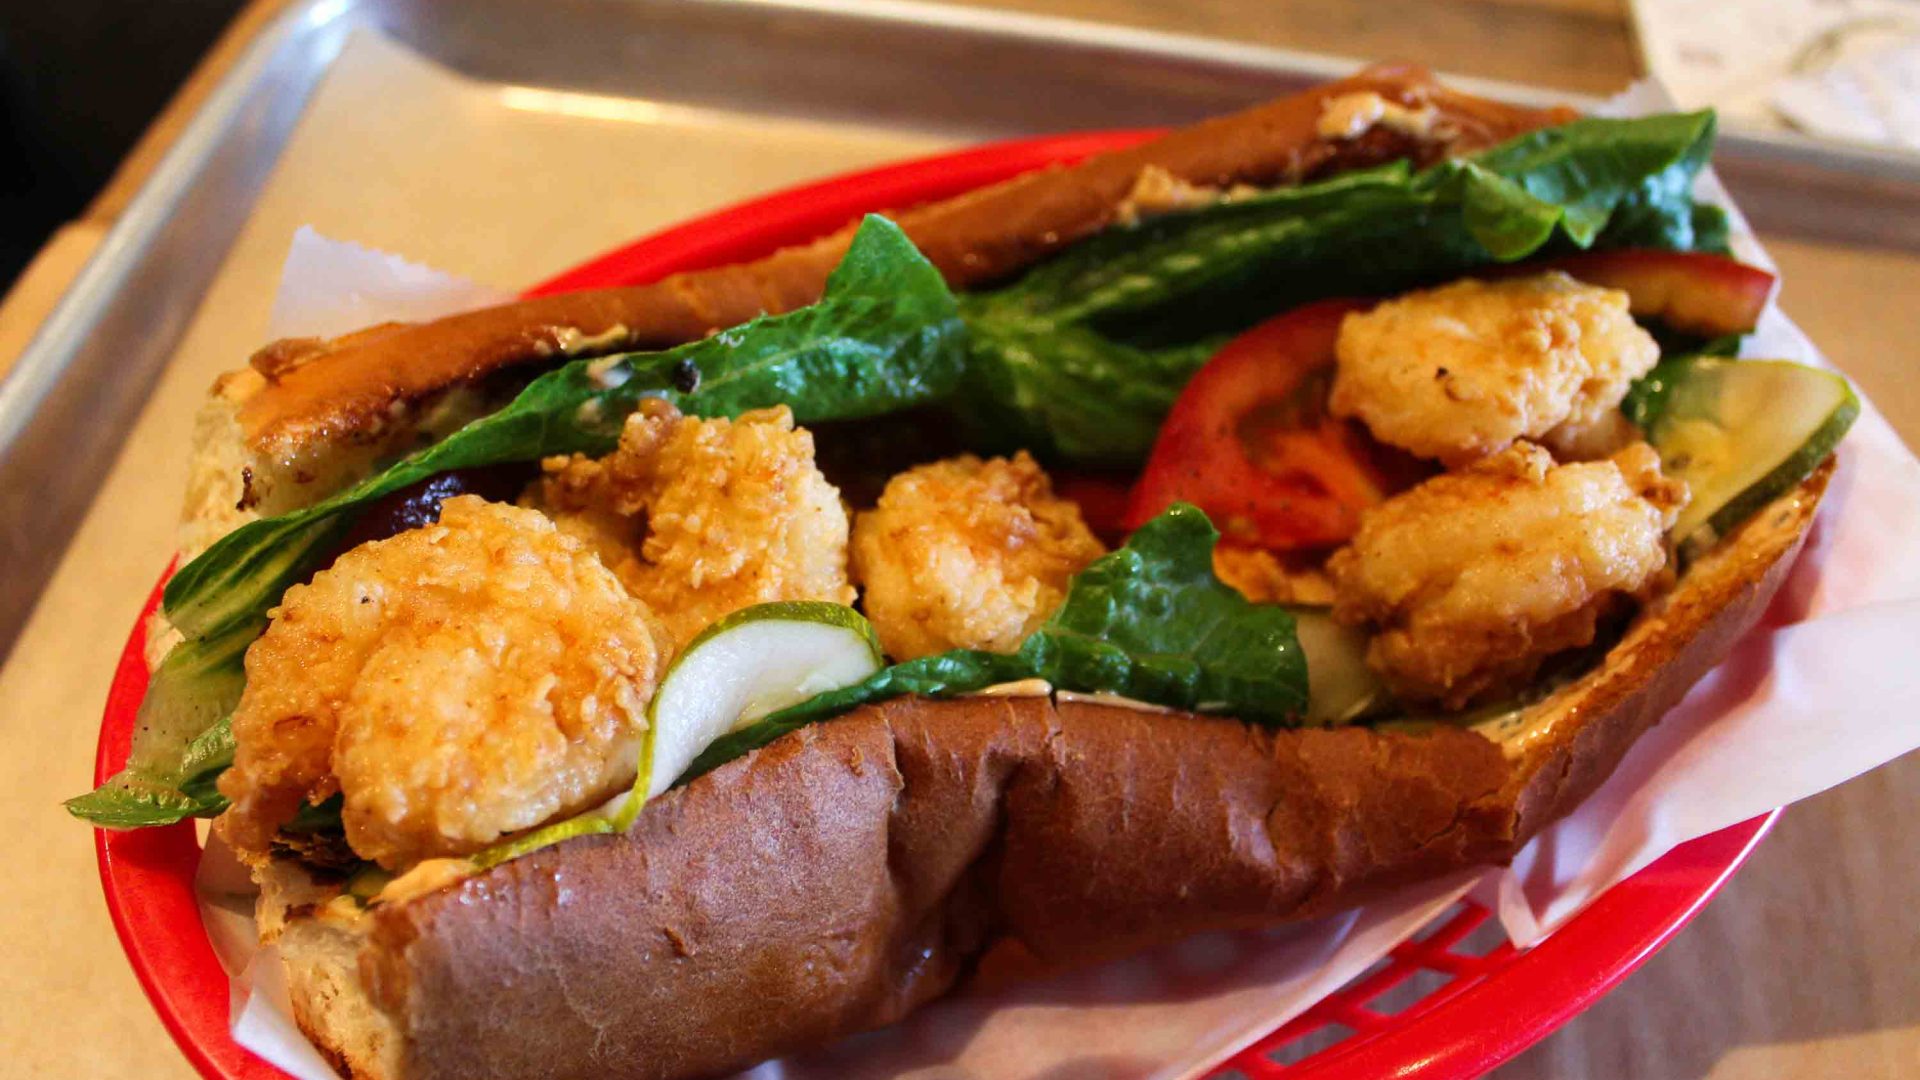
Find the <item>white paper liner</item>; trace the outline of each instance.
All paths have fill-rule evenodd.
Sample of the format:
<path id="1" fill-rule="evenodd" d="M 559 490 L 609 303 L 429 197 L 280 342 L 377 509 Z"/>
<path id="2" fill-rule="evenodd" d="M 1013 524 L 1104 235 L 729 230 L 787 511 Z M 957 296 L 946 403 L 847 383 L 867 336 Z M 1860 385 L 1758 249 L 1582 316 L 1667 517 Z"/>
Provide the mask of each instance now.
<path id="1" fill-rule="evenodd" d="M 1500 923 L 1516 945 L 1533 945 L 1611 887 L 1681 843 L 1822 791 L 1920 746 L 1920 669 L 1907 654 L 1920 626 L 1920 465 L 1869 402 L 1840 452 L 1840 466 L 1807 549 L 1762 626 L 1632 750 L 1609 781 L 1566 820 L 1543 833 L 1507 868 L 1462 875 L 1341 916 L 1271 932 L 1206 935 L 1127 961 L 994 993 L 963 994 L 931 1005 L 891 1028 L 751 1071 L 754 1078 L 900 1077 L 1056 1080 L 1066 1076 L 1177 1078 L 1201 1075 L 1220 1059 L 1270 1032 L 1362 972 L 1469 892 L 1494 899 Z M 492 290 L 304 230 L 292 247 L 275 311 L 276 333 L 328 334 L 386 319 L 421 319 L 498 299 Z M 232 933 L 234 901 L 223 886 L 202 893 L 210 928 L 221 925 L 234 976 L 234 1039 L 303 1080 L 335 1076 L 288 1019 L 284 986 L 270 949 L 248 956 L 249 935 Z M 1742 353 L 1830 366 L 1798 328 L 1772 307 Z M 1617 99 L 1608 110 L 1624 116 L 1668 106 L 1659 88 L 1642 85 Z M 1735 212 L 1735 249 L 1747 261 L 1773 265 Z M 1703 176 L 1699 194 L 1731 207 L 1717 180 Z"/>
<path id="2" fill-rule="evenodd" d="M 418 322 L 510 301 L 513 294 L 351 242 L 326 238 L 308 225 L 295 232 L 269 319 L 267 339 L 337 336 L 387 321 Z"/>

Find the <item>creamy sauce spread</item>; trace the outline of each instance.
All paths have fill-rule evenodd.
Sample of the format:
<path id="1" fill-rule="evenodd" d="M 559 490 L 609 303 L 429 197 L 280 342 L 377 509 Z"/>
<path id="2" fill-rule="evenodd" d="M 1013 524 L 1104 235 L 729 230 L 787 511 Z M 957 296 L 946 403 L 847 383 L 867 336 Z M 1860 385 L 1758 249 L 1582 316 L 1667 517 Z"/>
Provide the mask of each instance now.
<path id="1" fill-rule="evenodd" d="M 1124 708 L 1147 713 L 1170 713 L 1177 711 L 1168 707 L 1142 702 L 1109 692 L 1079 692 L 1063 690 L 1057 692 L 1056 699 L 1061 702 L 1090 704 Z"/>
<path id="2" fill-rule="evenodd" d="M 615 354 L 589 362 L 585 370 L 590 382 L 601 389 L 611 389 L 622 385 L 632 377 L 632 370 L 625 362 L 625 356 Z"/>
<path id="3" fill-rule="evenodd" d="M 1234 201 L 1258 193 L 1259 189 L 1250 185 L 1238 184 L 1228 188 L 1190 183 L 1177 177 L 1159 165 L 1147 165 L 1137 174 L 1133 186 L 1115 209 L 1116 223 L 1131 226 L 1148 219 L 1177 211 L 1194 209 L 1222 202 Z"/>
<path id="4" fill-rule="evenodd" d="M 578 355 L 582 353 L 607 347 L 615 347 L 625 342 L 631 334 L 625 324 L 617 324 L 596 335 L 587 335 L 572 327 L 562 327 L 554 330 L 555 341 L 560 351 L 568 355 Z"/>
<path id="5" fill-rule="evenodd" d="M 963 696 L 986 697 L 1038 697 L 1050 695 L 1053 691 L 1051 684 L 1046 680 L 1038 678 L 1030 678 L 1022 680 L 992 685 L 969 693 Z"/>
<path id="6" fill-rule="evenodd" d="M 1388 100 L 1376 92 L 1362 91 L 1330 98 L 1324 102 L 1315 132 L 1322 138 L 1340 140 L 1355 139 L 1377 125 L 1409 136 L 1424 137 L 1434 135 L 1439 123 L 1439 112 L 1429 103 L 1413 109 Z"/>
<path id="7" fill-rule="evenodd" d="M 1133 225 L 1146 218 L 1173 211 L 1208 205 L 1218 200 L 1222 194 L 1219 188 L 1190 184 L 1174 176 L 1161 166 L 1150 165 L 1143 168 L 1136 177 L 1132 187 L 1116 209 L 1116 220 L 1123 225 Z"/>
<path id="8" fill-rule="evenodd" d="M 314 917 L 324 923 L 350 928 L 359 925 L 366 913 L 366 909 L 354 896 L 342 894 L 332 898 L 316 910 Z"/>
<path id="9" fill-rule="evenodd" d="M 1029 678 L 1021 680 L 991 685 L 962 695 L 962 697 L 1052 697 L 1058 702 L 1081 703 L 1126 708 L 1147 713 L 1171 713 L 1177 711 L 1168 707 L 1146 703 L 1108 692 L 1080 692 L 1058 689 L 1045 679 Z"/>
<path id="10" fill-rule="evenodd" d="M 1471 729 L 1497 744 L 1503 756 L 1510 761 L 1519 761 L 1530 757 L 1538 746 L 1551 740 L 1567 725 L 1580 725 L 1584 709 L 1581 704 L 1562 705 L 1552 700 L 1519 707 L 1471 725 Z"/>
<path id="11" fill-rule="evenodd" d="M 454 884 L 476 873 L 476 868 L 470 860 L 462 858 L 438 858 L 426 860 L 387 883 L 374 898 L 374 903 L 403 903 Z"/>

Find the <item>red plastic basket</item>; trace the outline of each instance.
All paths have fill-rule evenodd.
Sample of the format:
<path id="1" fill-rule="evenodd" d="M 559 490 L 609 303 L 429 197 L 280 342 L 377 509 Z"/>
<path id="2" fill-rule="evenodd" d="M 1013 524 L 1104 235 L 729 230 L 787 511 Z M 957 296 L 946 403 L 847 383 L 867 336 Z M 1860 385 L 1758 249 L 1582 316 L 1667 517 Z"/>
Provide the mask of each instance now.
<path id="1" fill-rule="evenodd" d="M 1467 901 L 1457 905 L 1375 967 L 1305 1013 L 1221 1064 L 1222 1074 L 1294 1080 L 1372 1077 L 1466 1078 L 1479 1075 L 1540 1039 L 1605 993 L 1665 944 L 1721 887 L 1770 827 L 1773 816 L 1760 817 L 1684 845 L 1607 893 L 1541 945 L 1522 953 L 1500 939 L 1485 907 Z M 941 199 L 1030 170 L 1138 143 L 1153 132 L 1125 131 L 1056 136 L 995 144 L 911 161 L 799 186 L 701 218 L 605 254 L 530 290 L 531 294 L 652 281 L 671 273 L 748 259 L 825 234 L 859 214 Z M 161 1019 L 196 1068 L 215 1080 L 273 1080 L 285 1074 L 233 1043 L 228 1030 L 229 986 L 206 934 L 192 885 L 200 850 L 192 824 L 130 832 L 95 831 L 98 863 L 111 917 L 130 961 Z M 109 693 L 96 756 L 96 783 L 123 766 L 147 676 L 143 655 L 144 625 L 160 599 L 156 588 L 127 642 Z"/>

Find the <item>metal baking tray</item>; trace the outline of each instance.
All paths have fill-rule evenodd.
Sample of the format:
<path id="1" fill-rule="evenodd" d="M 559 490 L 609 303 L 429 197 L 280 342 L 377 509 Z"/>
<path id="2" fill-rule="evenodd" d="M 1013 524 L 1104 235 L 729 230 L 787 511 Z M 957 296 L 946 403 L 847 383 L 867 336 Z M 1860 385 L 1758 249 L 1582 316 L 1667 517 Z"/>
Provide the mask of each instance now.
<path id="1" fill-rule="evenodd" d="M 262 190 L 309 98 L 354 29 L 369 28 L 470 79 L 700 107 L 771 120 L 798 118 L 973 141 L 1072 129 L 1179 123 L 1242 106 L 1354 69 L 1353 59 L 976 9 L 870 0 L 303 0 L 292 4 L 255 39 L 182 133 L 0 387 L 0 565 L 10 587 L 0 591 L 0 659 L 6 652 Z M 1719 167 L 1762 229 L 1810 231 L 1920 246 L 1920 170 L 1892 155 L 1839 154 L 1789 138 L 1733 134 L 1723 141 Z M 1591 103 L 1577 96 L 1461 78 L 1462 85 L 1516 101 Z"/>

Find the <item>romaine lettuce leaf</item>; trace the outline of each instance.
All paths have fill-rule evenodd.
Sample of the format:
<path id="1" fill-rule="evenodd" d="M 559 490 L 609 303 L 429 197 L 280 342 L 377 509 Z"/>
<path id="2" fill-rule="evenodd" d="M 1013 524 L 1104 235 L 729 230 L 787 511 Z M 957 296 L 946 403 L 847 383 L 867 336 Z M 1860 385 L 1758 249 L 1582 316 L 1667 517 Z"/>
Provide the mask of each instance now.
<path id="1" fill-rule="evenodd" d="M 910 694 L 945 697 L 1030 678 L 1043 678 L 1061 690 L 1114 693 L 1150 704 L 1230 715 L 1267 726 L 1297 723 L 1307 704 L 1308 672 L 1291 613 L 1280 606 L 1251 604 L 1214 575 L 1211 556 L 1219 535 L 1202 512 L 1188 504 L 1177 504 L 1136 531 L 1123 547 L 1095 561 L 1074 578 L 1062 606 L 1011 655 L 960 649 L 892 665 L 853 686 L 817 695 L 719 739 L 693 762 L 680 784 L 794 730 L 871 702 Z"/>

